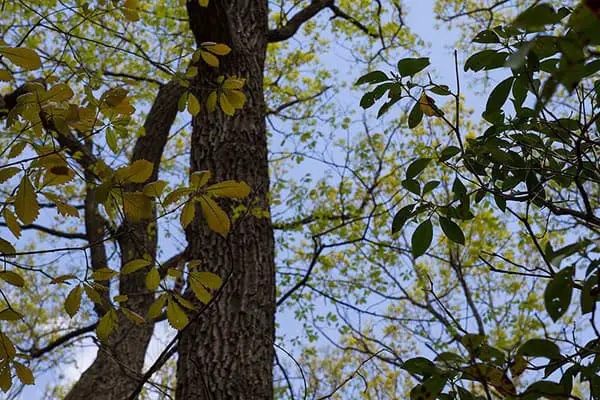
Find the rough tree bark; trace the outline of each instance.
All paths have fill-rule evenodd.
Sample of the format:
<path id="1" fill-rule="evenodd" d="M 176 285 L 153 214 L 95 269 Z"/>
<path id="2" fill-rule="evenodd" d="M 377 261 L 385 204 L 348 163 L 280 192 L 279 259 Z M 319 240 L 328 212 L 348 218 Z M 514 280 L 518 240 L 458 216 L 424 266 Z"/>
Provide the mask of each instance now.
<path id="1" fill-rule="evenodd" d="M 215 303 L 198 317 L 183 331 L 178 347 L 176 399 L 196 399 L 273 399 L 272 370 L 274 353 L 275 277 L 273 232 L 269 218 L 258 218 L 248 215 L 237 220 L 226 239 L 208 229 L 202 218 L 196 218 L 186 232 L 188 243 L 188 258 L 205 260 L 200 269 L 214 272 L 227 280 L 224 289 Z M 235 75 L 247 79 L 244 91 L 248 98 L 246 105 L 231 118 L 220 112 L 209 113 L 204 110 L 193 119 L 191 159 L 191 171 L 211 170 L 215 182 L 231 179 L 245 181 L 252 189 L 253 205 L 268 210 L 269 184 L 263 86 L 264 65 L 267 42 L 267 0 L 219 0 L 210 2 L 207 8 L 200 7 L 197 2 L 187 2 L 190 27 L 198 44 L 208 41 L 228 44 L 233 51 L 222 59 L 218 70 L 201 65 L 198 76 L 193 86 L 199 93 L 199 98 L 206 98 L 205 88 L 213 87 L 218 75 Z"/>

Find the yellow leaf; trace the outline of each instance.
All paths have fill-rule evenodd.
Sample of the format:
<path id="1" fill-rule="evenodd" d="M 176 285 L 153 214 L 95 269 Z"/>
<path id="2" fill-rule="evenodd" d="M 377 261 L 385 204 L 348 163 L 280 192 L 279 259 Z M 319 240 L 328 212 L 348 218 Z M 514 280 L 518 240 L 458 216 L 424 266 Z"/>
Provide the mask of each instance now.
<path id="1" fill-rule="evenodd" d="M 214 200 L 207 196 L 198 196 L 197 198 L 199 203 L 200 203 L 203 214 L 205 217 L 209 228 L 218 233 L 224 236 L 226 236 L 230 229 L 230 221 L 227 215 L 218 205 Z"/>
<path id="2" fill-rule="evenodd" d="M 115 309 L 111 308 L 108 312 L 107 311 L 100 320 L 96 329 L 97 336 L 103 342 L 107 340 L 111 332 L 117 327 L 118 323 L 118 316 Z"/>
<path id="3" fill-rule="evenodd" d="M 160 196 L 164 190 L 167 185 L 167 182 L 163 180 L 157 180 L 157 181 L 146 184 L 143 189 L 143 194 L 148 197 L 154 198 L 155 197 L 160 197 Z"/>
<path id="4" fill-rule="evenodd" d="M 189 274 L 191 280 L 195 280 L 203 286 L 209 289 L 218 289 L 222 286 L 223 282 L 221 278 L 217 275 L 213 273 L 207 272 L 198 272 L 194 271 Z"/>
<path id="5" fill-rule="evenodd" d="M 151 320 L 158 318 L 160 316 L 165 305 L 168 297 L 167 295 L 161 295 L 149 308 L 147 318 Z"/>
<path id="6" fill-rule="evenodd" d="M 136 10 L 128 8 L 122 8 L 121 10 L 123 14 L 128 21 L 135 22 L 139 20 L 140 19 L 139 14 Z"/>
<path id="7" fill-rule="evenodd" d="M 200 104 L 196 96 L 191 93 L 190 93 L 188 97 L 188 101 L 187 104 L 189 113 L 193 116 L 196 116 L 200 111 Z"/>
<path id="8" fill-rule="evenodd" d="M 227 99 L 234 108 L 239 109 L 243 108 L 244 104 L 246 103 L 247 99 L 244 93 L 238 90 L 228 90 L 224 92 Z"/>
<path id="9" fill-rule="evenodd" d="M 182 296 L 176 293 L 173 294 L 178 304 L 190 310 L 196 310 L 197 308 L 197 306 L 195 305 L 190 301 L 186 299 Z"/>
<path id="10" fill-rule="evenodd" d="M 37 196 L 34 187 L 26 174 L 21 180 L 15 198 L 14 206 L 17 215 L 24 224 L 30 224 L 34 222 L 39 213 L 39 205 L 37 201 Z"/>
<path id="11" fill-rule="evenodd" d="M 131 182 L 138 183 L 142 183 L 149 179 L 153 171 L 153 164 L 146 160 L 137 160 L 132 164 L 128 166 L 119 168 L 115 173 L 115 177 L 119 182 L 124 183 Z"/>
<path id="12" fill-rule="evenodd" d="M 13 245 L 9 242 L 1 238 L 0 239 L 0 254 L 4 255 L 8 255 L 15 254 L 16 250 Z"/>
<path id="13" fill-rule="evenodd" d="M 8 392 L 12 386 L 12 378 L 8 362 L 7 361 L 3 361 L 0 365 L 0 389 L 4 392 Z"/>
<path id="14" fill-rule="evenodd" d="M 119 303 L 126 302 L 128 300 L 128 296 L 126 295 L 116 295 L 118 296 L 114 296 L 113 299 L 114 301 Z"/>
<path id="15" fill-rule="evenodd" d="M 62 202 L 56 202 L 57 209 L 59 213 L 63 216 L 68 216 L 79 217 L 79 212 L 76 207 L 67 204 Z"/>
<path id="16" fill-rule="evenodd" d="M 11 321 L 23 319 L 23 315 L 10 308 L 8 308 L 1 311 L 0 312 L 0 320 L 7 320 Z"/>
<path id="17" fill-rule="evenodd" d="M 145 319 L 140 315 L 135 312 L 124 307 L 121 307 L 120 309 L 126 317 L 137 324 L 141 324 L 145 322 Z"/>
<path id="18" fill-rule="evenodd" d="M 125 275 L 130 274 L 148 266 L 152 264 L 148 261 L 144 259 L 136 259 L 127 263 L 122 267 L 121 271 L 121 275 Z"/>
<path id="19" fill-rule="evenodd" d="M 182 330 L 189 322 L 188 318 L 186 314 L 181 307 L 177 304 L 173 298 L 170 298 L 167 305 L 167 318 L 170 325 L 174 328 L 178 330 Z"/>
<path id="20" fill-rule="evenodd" d="M 40 58 L 37 53 L 33 50 L 26 48 L 22 48 L 0 47 L 0 54 L 4 56 L 10 60 L 14 64 L 27 70 L 33 70 L 38 69 L 42 66 Z"/>
<path id="21" fill-rule="evenodd" d="M 0 70 L 0 81 L 12 81 L 14 78 L 10 72 L 5 70 Z"/>
<path id="22" fill-rule="evenodd" d="M 17 353 L 15 348 L 10 339 L 4 333 L 0 332 L 0 359 L 6 360 L 14 358 Z"/>
<path id="23" fill-rule="evenodd" d="M 225 44 L 219 43 L 214 43 L 216 44 L 209 43 L 211 44 L 202 44 L 202 47 L 214 54 L 221 56 L 227 55 L 231 52 L 231 48 Z"/>
<path id="24" fill-rule="evenodd" d="M 79 311 L 81 302 L 82 292 L 82 288 L 79 284 L 78 286 L 74 287 L 67 296 L 64 303 L 64 308 L 68 315 L 72 318 Z"/>
<path id="25" fill-rule="evenodd" d="M 93 302 L 97 304 L 102 304 L 103 302 L 100 294 L 97 290 L 86 284 L 84 284 L 84 290 L 85 292 L 87 297 Z"/>
<path id="26" fill-rule="evenodd" d="M 198 4 L 202 7 L 208 7 L 209 4 L 209 0 L 198 0 Z"/>
<path id="27" fill-rule="evenodd" d="M 167 272 L 167 275 L 174 278 L 181 278 L 183 274 L 181 270 L 174 268 L 169 268 Z"/>
<path id="28" fill-rule="evenodd" d="M 218 67 L 219 65 L 219 61 L 217 57 L 211 53 L 206 51 L 200 50 L 199 50 L 201 58 L 210 66 L 214 67 Z"/>
<path id="29" fill-rule="evenodd" d="M 200 188 L 206 184 L 210 179 L 212 177 L 212 173 L 210 171 L 206 170 L 201 170 L 203 171 L 194 171 L 190 176 L 190 183 L 192 188 L 196 190 Z"/>
<path id="30" fill-rule="evenodd" d="M 16 217 L 10 209 L 6 208 L 5 207 L 3 214 L 6 225 L 14 236 L 18 239 L 21 235 L 21 228 L 19 223 Z"/>
<path id="31" fill-rule="evenodd" d="M 152 201 L 141 192 L 126 192 L 122 194 L 123 198 L 123 210 L 126 217 L 129 221 L 134 222 L 151 219 L 153 215 Z"/>
<path id="32" fill-rule="evenodd" d="M 90 278 L 96 281 L 108 281 L 114 277 L 119 273 L 107 267 L 106 267 L 95 270 L 91 275 Z"/>
<path id="33" fill-rule="evenodd" d="M 0 169 L 0 183 L 4 183 L 5 182 L 14 176 L 22 170 L 16 167 L 7 167 L 9 168 Z"/>
<path id="34" fill-rule="evenodd" d="M 228 78 L 222 83 L 222 88 L 226 90 L 237 90 L 241 89 L 244 85 L 245 83 L 245 79 L 232 78 Z"/>
<path id="35" fill-rule="evenodd" d="M 0 274 L 0 279 L 1 279 L 14 286 L 18 287 L 22 287 L 26 284 L 24 280 L 20 275 L 13 271 L 1 271 Z"/>
<path id="36" fill-rule="evenodd" d="M 35 384 L 35 382 L 33 374 L 31 370 L 26 366 L 18 362 L 14 361 L 13 364 L 17 376 L 22 383 L 27 385 L 31 385 Z"/>
<path id="37" fill-rule="evenodd" d="M 223 181 L 210 186 L 206 190 L 207 194 L 218 197 L 239 198 L 243 198 L 248 196 L 250 192 L 250 187 L 244 182 L 239 182 L 231 180 L 226 180 L 228 181 Z"/>
<path id="38" fill-rule="evenodd" d="M 421 96 L 419 100 L 419 106 L 424 115 L 431 116 L 440 116 L 444 113 L 436 107 L 434 100 L 430 97 L 426 95 L 425 91 L 423 91 Z"/>
<path id="39" fill-rule="evenodd" d="M 195 214 L 195 204 L 193 200 L 189 200 L 184 206 L 181 213 L 180 220 L 181 223 L 183 228 L 185 228 L 193 221 Z"/>
<path id="40" fill-rule="evenodd" d="M 74 280 L 77 279 L 77 275 L 67 274 L 65 275 L 61 275 L 52 279 L 50 283 L 53 284 L 60 284 L 70 280 Z"/>
<path id="41" fill-rule="evenodd" d="M 151 292 L 155 291 L 158 287 L 160 283 L 160 276 L 159 272 L 156 268 L 152 268 L 148 273 L 145 280 L 146 286 Z"/>
<path id="42" fill-rule="evenodd" d="M 212 297 L 211 293 L 197 280 L 195 279 L 190 279 L 189 282 L 191 288 L 198 300 L 205 304 L 207 304 L 211 301 Z"/>
<path id="43" fill-rule="evenodd" d="M 216 108 L 217 98 L 217 93 L 216 91 L 212 91 L 209 95 L 206 101 L 206 106 L 208 111 L 212 113 L 213 112 L 214 112 Z"/>
<path id="44" fill-rule="evenodd" d="M 224 113 L 232 117 L 235 111 L 235 110 L 225 94 L 221 93 L 219 97 L 219 102 L 220 106 Z"/>

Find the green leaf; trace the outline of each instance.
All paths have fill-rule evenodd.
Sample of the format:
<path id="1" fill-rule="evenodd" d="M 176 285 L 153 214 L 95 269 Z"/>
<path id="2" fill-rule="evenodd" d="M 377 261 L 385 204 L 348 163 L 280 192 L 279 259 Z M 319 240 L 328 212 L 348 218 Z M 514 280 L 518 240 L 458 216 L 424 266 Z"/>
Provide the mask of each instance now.
<path id="1" fill-rule="evenodd" d="M 412 129 L 418 126 L 421 122 L 423 117 L 423 113 L 420 106 L 419 102 L 417 101 L 411 110 L 411 111 L 408 118 L 408 125 L 410 129 Z"/>
<path id="2" fill-rule="evenodd" d="M 403 181 L 402 181 L 401 185 L 406 189 L 412 193 L 417 194 L 415 195 L 420 195 L 420 186 L 419 182 L 413 179 L 408 179 Z"/>
<path id="3" fill-rule="evenodd" d="M 587 314 L 593 311 L 596 303 L 598 299 L 600 292 L 598 289 L 598 274 L 593 274 L 590 278 L 586 280 L 582 288 L 580 297 L 581 311 L 583 315 Z"/>
<path id="4" fill-rule="evenodd" d="M 455 146 L 449 146 L 445 148 L 444 148 L 440 154 L 439 160 L 443 162 L 446 161 L 456 155 L 460 153 L 460 148 L 459 148 Z"/>
<path id="5" fill-rule="evenodd" d="M 430 158 L 419 158 L 411 163 L 408 167 L 406 171 L 406 180 L 411 179 L 417 176 L 418 175 L 427 167 L 431 160 Z"/>
<path id="6" fill-rule="evenodd" d="M 546 288 L 544 294 L 544 301 L 546 309 L 551 318 L 555 323 L 563 315 L 565 314 L 571 302 L 573 286 L 572 278 L 574 271 L 574 267 L 568 267 L 561 270 L 551 279 Z"/>
<path id="7" fill-rule="evenodd" d="M 425 68 L 430 64 L 429 58 L 406 58 L 399 61 L 397 66 L 399 71 L 400 75 L 404 77 L 408 76 L 412 76 L 419 72 Z"/>
<path id="8" fill-rule="evenodd" d="M 490 29 L 479 32 L 472 41 L 476 43 L 500 43 L 500 40 L 497 34 L 492 30 L 488 30 Z"/>
<path id="9" fill-rule="evenodd" d="M 412 204 L 404 207 L 399 210 L 394 217 L 392 224 L 392 234 L 400 232 L 403 227 L 412 214 L 413 209 L 416 204 Z"/>
<path id="10" fill-rule="evenodd" d="M 82 289 L 81 285 L 77 285 L 79 286 L 74 287 L 67 296 L 65 300 L 64 305 L 65 310 L 70 317 L 73 318 L 80 308 L 81 301 L 82 295 Z"/>
<path id="11" fill-rule="evenodd" d="M 201 284 L 205 287 L 209 289 L 218 289 L 222 286 L 223 282 L 221 278 L 217 275 L 213 273 L 207 272 L 198 272 L 194 271 L 189 274 L 190 279 L 195 280 Z"/>
<path id="12" fill-rule="evenodd" d="M 411 241 L 412 255 L 413 253 L 414 258 L 417 258 L 425 253 L 430 246 L 432 242 L 433 236 L 433 227 L 431 222 L 432 221 L 428 219 L 419 225 L 415 230 L 412 236 Z"/>
<path id="13" fill-rule="evenodd" d="M 514 78 L 510 77 L 503 81 L 498 84 L 491 92 L 487 101 L 486 108 L 486 112 L 490 113 L 496 110 L 500 110 L 506 101 L 510 92 Z"/>
<path id="14" fill-rule="evenodd" d="M 0 47 L 0 54 L 10 60 L 14 64 L 27 70 L 33 70 L 38 69 L 42 66 L 40 58 L 38 54 L 33 50 L 26 48 L 22 48 Z"/>
<path id="15" fill-rule="evenodd" d="M 0 274 L 0 279 L 1 279 L 10 284 L 17 287 L 23 287 L 25 284 L 23 277 L 15 272 L 11 271 L 1 271 Z"/>
<path id="16" fill-rule="evenodd" d="M 458 225 L 448 218 L 440 216 L 439 219 L 440 225 L 442 230 L 448 239 L 449 239 L 456 243 L 463 245 L 465 244 L 465 238 L 464 234 L 461 229 Z"/>
<path id="17" fill-rule="evenodd" d="M 542 3 L 529 8 L 520 14 L 515 20 L 514 25 L 521 27 L 536 27 L 548 24 L 553 24 L 560 21 L 561 17 L 555 11 L 553 7 L 548 4 Z"/>
<path id="18" fill-rule="evenodd" d="M 448 379 L 435 375 L 425 380 L 420 384 L 416 386 L 411 390 L 410 397 L 411 400 L 435 400 L 443 389 Z"/>
<path id="19" fill-rule="evenodd" d="M 489 70 L 499 68 L 505 66 L 505 61 L 509 53 L 500 51 L 490 50 L 489 49 L 476 53 L 467 59 L 464 66 L 464 72 L 468 71 L 469 69 L 475 72 L 483 70 Z"/>
<path id="20" fill-rule="evenodd" d="M 148 273 L 145 280 L 146 286 L 151 292 L 155 291 L 158 287 L 160 283 L 160 275 L 158 269 L 154 268 L 152 268 Z"/>
<path id="21" fill-rule="evenodd" d="M 11 321 L 13 321 L 23 319 L 23 315 L 10 308 L 8 308 L 1 311 L 0 312 L 0 320 Z"/>
<path id="22" fill-rule="evenodd" d="M 423 357 L 417 357 L 410 359 L 403 363 L 401 367 L 404 370 L 412 374 L 427 375 L 431 375 L 435 372 L 436 368 L 433 362 Z"/>
<path id="23" fill-rule="evenodd" d="M 378 83 L 384 81 L 388 79 L 387 75 L 384 72 L 380 71 L 372 71 L 360 77 L 355 84 L 355 85 L 359 85 L 367 83 L 371 84 L 376 83 Z"/>
<path id="24" fill-rule="evenodd" d="M 534 338 L 527 341 L 518 349 L 518 354 L 525 356 L 534 357 L 545 357 L 552 360 L 560 359 L 561 357 L 560 349 L 558 345 L 550 340 L 538 338 Z"/>
<path id="25" fill-rule="evenodd" d="M 424 195 L 432 191 L 439 186 L 441 182 L 436 180 L 434 180 L 426 183 L 423 188 L 422 195 Z"/>
<path id="26" fill-rule="evenodd" d="M 16 374 L 19 379 L 23 384 L 28 385 L 33 385 L 35 384 L 35 380 L 32 372 L 31 369 L 24 365 L 18 362 L 14 361 L 13 364 L 15 371 Z"/>
<path id="27" fill-rule="evenodd" d="M 25 224 L 30 224 L 34 222 L 39 214 L 40 207 L 37 200 L 37 195 L 33 186 L 28 176 L 24 175 L 18 187 L 14 203 L 15 211 L 20 220 Z"/>

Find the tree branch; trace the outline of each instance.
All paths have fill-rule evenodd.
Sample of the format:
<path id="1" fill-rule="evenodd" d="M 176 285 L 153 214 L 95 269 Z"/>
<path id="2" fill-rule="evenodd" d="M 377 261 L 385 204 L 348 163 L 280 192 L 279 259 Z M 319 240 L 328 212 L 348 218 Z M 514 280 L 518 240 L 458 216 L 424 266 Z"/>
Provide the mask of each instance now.
<path id="1" fill-rule="evenodd" d="M 292 37 L 304 23 L 308 21 L 325 8 L 333 6 L 335 0 L 313 0 L 310 5 L 299 12 L 290 19 L 287 24 L 279 28 L 280 29 L 269 30 L 267 34 L 267 41 L 270 43 L 278 42 L 286 40 Z"/>
<path id="2" fill-rule="evenodd" d="M 72 233 L 60 231 L 40 225 L 36 224 L 29 224 L 25 225 L 22 225 L 19 227 L 23 230 L 35 230 L 49 234 L 58 237 L 68 239 L 77 239 L 84 240 L 88 237 L 83 233 Z M 7 227 L 6 223 L 0 223 L 0 227 Z"/>

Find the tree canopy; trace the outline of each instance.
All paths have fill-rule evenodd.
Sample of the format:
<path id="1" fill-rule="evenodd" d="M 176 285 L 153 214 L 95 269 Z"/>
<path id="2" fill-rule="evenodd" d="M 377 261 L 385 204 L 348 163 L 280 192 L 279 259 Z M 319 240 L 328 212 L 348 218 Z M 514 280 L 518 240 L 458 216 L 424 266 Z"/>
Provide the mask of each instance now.
<path id="1" fill-rule="evenodd" d="M 405 22 L 407 5 L 394 0 L 274 2 L 195 0 L 169 2 L 48 0 L 3 2 L 0 17 L 0 117 L 6 124 L 0 143 L 0 261 L 0 389 L 11 399 L 31 397 L 26 386 L 36 384 L 36 397 L 76 399 L 197 398 L 215 399 L 330 398 L 493 399 L 600 398 L 597 319 L 598 281 L 600 78 L 600 6 L 593 1 L 569 4 L 438 0 L 434 6 L 437 21 L 459 30 L 450 65 L 435 66 L 417 32 Z M 87 351 L 96 357 L 75 382 L 60 376 Z M 481 114 L 466 107 L 467 102 L 481 102 Z"/>

